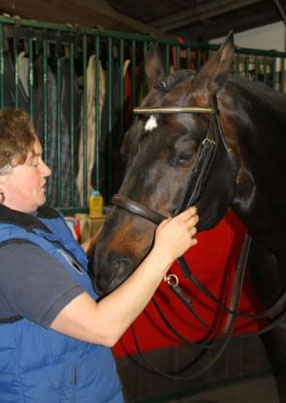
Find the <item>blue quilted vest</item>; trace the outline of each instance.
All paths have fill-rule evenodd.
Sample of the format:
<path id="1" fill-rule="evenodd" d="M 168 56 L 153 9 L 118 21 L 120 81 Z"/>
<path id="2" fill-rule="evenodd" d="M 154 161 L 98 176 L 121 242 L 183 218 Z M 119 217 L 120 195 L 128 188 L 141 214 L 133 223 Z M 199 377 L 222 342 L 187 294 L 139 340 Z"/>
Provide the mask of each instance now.
<path id="1" fill-rule="evenodd" d="M 122 403 L 123 399 L 113 357 L 109 348 L 80 341 L 52 330 L 44 328 L 29 320 L 24 318 L 12 323 L 0 324 L 0 403 Z M 39 208 L 39 217 L 34 217 L 26 214 L 15 212 L 0 205 L 0 243 L 14 239 L 22 239 L 32 242 L 40 247 L 46 252 L 61 262 L 63 269 L 73 278 L 95 299 L 97 298 L 87 272 L 87 259 L 83 250 L 74 240 L 72 235 L 63 218 L 55 211 L 46 207 Z M 66 255 L 71 255 L 84 270 L 79 271 L 75 269 Z M 0 280 L 1 278 L 1 262 L 0 264 Z"/>

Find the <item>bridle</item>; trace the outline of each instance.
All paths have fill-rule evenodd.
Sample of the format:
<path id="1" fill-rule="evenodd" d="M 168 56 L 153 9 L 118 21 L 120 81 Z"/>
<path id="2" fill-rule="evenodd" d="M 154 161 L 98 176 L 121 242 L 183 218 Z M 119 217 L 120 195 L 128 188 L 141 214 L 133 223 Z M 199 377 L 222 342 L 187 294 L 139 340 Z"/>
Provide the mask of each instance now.
<path id="1" fill-rule="evenodd" d="M 138 115 L 169 114 L 185 113 L 206 114 L 210 115 L 210 121 L 207 133 L 201 144 L 200 152 L 198 154 L 191 173 L 189 182 L 173 215 L 177 215 L 188 207 L 196 204 L 200 198 L 205 188 L 210 171 L 216 155 L 218 140 L 220 129 L 217 123 L 218 111 L 215 100 L 214 104 L 215 106 L 211 108 L 189 107 L 148 108 L 138 107 L 134 109 L 134 113 Z M 119 194 L 115 194 L 112 199 L 112 203 L 125 209 L 132 213 L 140 216 L 158 225 L 159 223 L 167 217 L 148 207 L 131 200 L 124 196 Z M 226 150 L 230 153 L 230 148 Z"/>
<path id="2" fill-rule="evenodd" d="M 181 113 L 202 114 L 210 115 L 210 120 L 208 129 L 205 137 L 202 142 L 189 178 L 188 184 L 173 215 L 175 216 L 190 206 L 197 204 L 202 196 L 217 154 L 218 144 L 220 139 L 230 159 L 235 175 L 236 169 L 236 164 L 232 149 L 228 147 L 221 129 L 219 122 L 219 111 L 217 105 L 216 97 L 214 97 L 212 108 L 190 107 L 146 108 L 142 107 L 138 107 L 133 110 L 136 115 L 148 115 Z M 183 303 L 197 320 L 210 332 L 221 333 L 227 336 L 226 341 L 214 360 L 215 362 L 227 345 L 234 332 L 233 322 L 235 318 L 242 317 L 252 320 L 264 318 L 273 313 L 285 298 L 285 292 L 272 307 L 260 314 L 254 315 L 238 311 L 239 300 L 249 251 L 251 243 L 251 237 L 247 234 L 239 260 L 231 298 L 230 306 L 228 307 L 222 304 L 193 274 L 183 257 L 178 258 L 178 262 L 183 272 L 184 276 L 189 279 L 213 302 L 222 310 L 228 314 L 225 327 L 223 331 L 219 331 L 206 324 L 193 309 L 191 301 L 186 297 L 179 285 L 178 277 L 173 274 L 166 275 L 165 280 L 169 285 L 171 289 Z M 112 204 L 122 208 L 133 214 L 140 216 L 158 225 L 167 218 L 158 212 L 144 205 L 130 199 L 123 195 L 115 194 L 112 199 Z M 270 330 L 286 318 L 286 312 L 283 312 L 267 326 L 255 333 L 244 335 L 241 337 L 256 335 L 264 333 Z M 153 364 L 148 363 L 154 371 L 170 378 L 175 377 L 157 370 Z M 212 343 L 198 343 L 202 348 L 209 348 Z M 194 375 L 186 377 L 176 377 L 179 379 L 192 378 L 200 375 L 203 371 Z M 167 322 L 168 327 L 179 337 L 182 339 L 176 330 Z M 157 306 L 160 315 L 166 324 L 166 319 Z M 140 356 L 142 354 L 139 349 Z"/>

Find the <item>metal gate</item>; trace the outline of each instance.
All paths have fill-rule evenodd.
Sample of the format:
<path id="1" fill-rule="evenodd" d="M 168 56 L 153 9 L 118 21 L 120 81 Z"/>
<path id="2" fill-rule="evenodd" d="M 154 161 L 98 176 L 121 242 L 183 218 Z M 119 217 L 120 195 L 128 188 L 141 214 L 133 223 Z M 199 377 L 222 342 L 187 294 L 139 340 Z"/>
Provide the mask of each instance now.
<path id="1" fill-rule="evenodd" d="M 87 211 L 89 196 L 92 188 L 99 189 L 103 194 L 107 203 L 120 184 L 122 166 L 119 152 L 124 133 L 132 122 L 132 107 L 138 104 L 146 92 L 146 85 L 143 64 L 149 44 L 154 41 L 159 44 L 165 57 L 166 70 L 170 72 L 180 69 L 199 69 L 217 46 L 204 43 L 166 38 L 157 39 L 150 36 L 82 28 L 74 26 L 45 23 L 0 16 L 0 107 L 13 107 L 26 109 L 30 114 L 42 142 L 44 158 L 53 170 L 53 177 L 48 180 L 47 197 L 49 204 L 60 209 L 67 214 Z M 237 48 L 233 62 L 233 72 L 252 80 L 259 80 L 279 91 L 286 92 L 286 78 L 285 63 L 286 53 L 251 49 Z"/>

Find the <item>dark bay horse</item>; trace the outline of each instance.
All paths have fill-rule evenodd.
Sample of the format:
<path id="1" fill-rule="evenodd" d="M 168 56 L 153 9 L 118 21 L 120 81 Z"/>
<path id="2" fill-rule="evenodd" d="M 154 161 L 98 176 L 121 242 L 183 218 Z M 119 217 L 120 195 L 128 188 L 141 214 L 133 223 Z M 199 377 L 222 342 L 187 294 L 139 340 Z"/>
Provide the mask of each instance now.
<path id="1" fill-rule="evenodd" d="M 166 75 L 160 55 L 154 46 L 146 58 L 145 69 L 150 90 L 138 110 L 138 115 L 125 136 L 122 151 L 127 161 L 126 175 L 118 193 L 165 216 L 173 215 L 177 211 L 194 173 L 194 169 L 208 132 L 216 132 L 217 145 L 207 177 L 193 202 L 197 205 L 200 218 L 198 230 L 203 231 L 214 227 L 231 208 L 246 226 L 254 240 L 248 265 L 249 270 L 254 274 L 255 284 L 263 302 L 268 306 L 282 293 L 286 283 L 286 188 L 285 184 L 286 160 L 286 96 L 264 86 L 229 74 L 234 51 L 233 38 L 230 34 L 218 51 L 214 53 L 197 74 L 187 71 L 181 71 L 174 75 Z M 94 272 L 96 288 L 99 293 L 108 293 L 126 279 L 146 255 L 152 246 L 155 224 L 148 220 L 115 205 L 109 214 L 98 242 L 94 258 Z"/>

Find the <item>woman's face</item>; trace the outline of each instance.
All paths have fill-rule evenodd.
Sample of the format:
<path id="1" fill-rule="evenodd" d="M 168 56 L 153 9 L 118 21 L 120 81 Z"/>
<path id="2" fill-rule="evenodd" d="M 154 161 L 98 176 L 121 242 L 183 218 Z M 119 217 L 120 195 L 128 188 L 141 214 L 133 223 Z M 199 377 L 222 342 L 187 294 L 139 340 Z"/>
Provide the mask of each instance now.
<path id="1" fill-rule="evenodd" d="M 46 179 L 51 173 L 50 168 L 46 165 L 42 159 L 42 148 L 39 142 L 37 140 L 34 145 L 34 154 L 30 151 L 24 164 L 15 166 L 9 174 L 0 177 L 1 183 L 0 181 L 1 188 L 4 194 L 4 200 L 3 204 L 11 209 L 26 213 L 31 213 L 37 210 L 37 208 L 45 203 L 46 199 L 45 190 L 46 192 Z"/>

